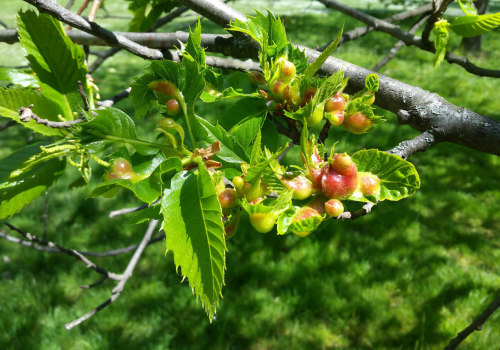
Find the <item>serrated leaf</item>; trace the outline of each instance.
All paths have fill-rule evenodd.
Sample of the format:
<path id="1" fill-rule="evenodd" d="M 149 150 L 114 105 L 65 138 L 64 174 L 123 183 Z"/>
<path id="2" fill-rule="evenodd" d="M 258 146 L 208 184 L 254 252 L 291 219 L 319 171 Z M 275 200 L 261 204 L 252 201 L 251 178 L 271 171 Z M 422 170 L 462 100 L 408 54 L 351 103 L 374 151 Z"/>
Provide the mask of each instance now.
<path id="1" fill-rule="evenodd" d="M 342 37 L 342 36 L 344 25 L 342 25 L 342 27 L 337 35 L 336 39 L 331 43 L 328 46 L 316 59 L 316 60 L 307 67 L 304 73 L 307 76 L 312 77 L 321 67 L 326 60 L 337 47 L 339 42 Z"/>
<path id="2" fill-rule="evenodd" d="M 4 219 L 10 217 L 21 210 L 48 189 L 58 178 L 63 173 L 66 163 L 65 161 L 56 158 L 45 162 L 21 177 L 17 178 L 13 181 L 0 183 L 0 219 Z"/>
<path id="3" fill-rule="evenodd" d="M 489 14 L 476 16 L 463 16 L 455 18 L 451 24 L 450 29 L 454 31 L 457 34 L 463 37 L 472 37 L 484 34 L 500 26 L 500 13 L 493 14 Z"/>
<path id="4" fill-rule="evenodd" d="M 261 140 L 262 138 L 261 131 L 260 128 L 254 140 L 254 142 L 252 146 L 250 157 L 250 166 L 256 165 L 256 164 L 262 160 L 263 155 L 261 147 Z"/>
<path id="5" fill-rule="evenodd" d="M 251 166 L 248 169 L 247 173 L 245 176 L 245 181 L 253 185 L 255 183 L 262 177 L 267 167 L 288 147 L 288 143 L 276 152 L 272 154 L 266 154 L 265 159 L 261 162 Z"/>
<path id="6" fill-rule="evenodd" d="M 62 130 L 48 127 L 33 120 L 26 122 L 20 122 L 19 109 L 21 107 L 27 107 L 31 104 L 33 104 L 32 111 L 42 118 L 58 122 L 57 115 L 63 113 L 58 104 L 48 99 L 37 91 L 36 90 L 13 88 L 0 88 L 0 115 L 13 120 L 29 129 L 46 136 L 63 136 L 67 133 Z"/>
<path id="7" fill-rule="evenodd" d="M 39 83 L 35 76 L 30 70 L 24 69 L 7 68 L 3 67 L 4 68 L 0 68 L 0 82 L 6 82 L 5 85 L 10 84 L 26 88 L 39 88 Z"/>
<path id="8" fill-rule="evenodd" d="M 420 187 L 420 181 L 418 173 L 412 163 L 404 160 L 398 156 L 389 154 L 375 149 L 359 151 L 353 154 L 352 158 L 356 165 L 359 172 L 368 172 L 374 174 L 380 179 L 381 185 L 379 193 L 369 198 L 365 197 L 358 191 L 353 194 L 349 199 L 351 200 L 368 202 L 388 200 L 395 201 L 405 198 L 416 192 Z"/>
<path id="9" fill-rule="evenodd" d="M 249 117 L 237 124 L 229 130 L 229 134 L 240 144 L 243 149 L 245 149 L 250 146 L 250 145 L 255 138 L 258 132 L 262 127 L 264 123 L 266 118 L 265 114 L 261 114 L 263 115 L 253 117 Z"/>
<path id="10" fill-rule="evenodd" d="M 378 75 L 374 73 L 370 74 L 368 74 L 365 79 L 365 87 L 368 91 L 373 92 L 377 92 L 379 88 L 379 82 Z"/>
<path id="11" fill-rule="evenodd" d="M 201 24 L 199 18 L 197 25 L 193 31 L 190 30 L 189 38 L 184 48 L 187 53 L 192 57 L 193 57 L 197 64 L 200 70 L 204 70 L 206 65 L 205 56 L 205 52 L 201 43 Z"/>
<path id="12" fill-rule="evenodd" d="M 292 205 L 292 198 L 293 192 L 288 189 L 283 191 L 278 198 L 268 198 L 263 201 L 256 204 L 250 205 L 246 199 L 242 199 L 241 204 L 243 208 L 249 215 L 255 213 L 266 213 L 270 215 L 274 220 L 277 220 L 283 212 L 287 211 Z"/>
<path id="13" fill-rule="evenodd" d="M 226 247 L 225 242 L 221 208 L 217 198 L 216 190 L 205 167 L 200 164 L 197 174 L 190 172 L 177 173 L 172 180 L 170 189 L 165 190 L 161 205 L 161 212 L 163 216 L 162 228 L 165 232 L 167 252 L 172 250 L 176 267 L 180 267 L 182 275 L 186 277 L 194 293 L 199 297 L 208 316 L 212 320 L 216 311 L 224 282 L 225 254 Z"/>
<path id="14" fill-rule="evenodd" d="M 477 10 L 474 5 L 473 2 L 473 0 L 458 0 L 458 2 L 461 8 L 466 15 L 470 16 L 474 16 L 478 14 Z"/>
<path id="15" fill-rule="evenodd" d="M 60 22 L 46 14 L 37 14 L 31 10 L 24 12 L 19 12 L 18 19 L 18 30 L 21 44 L 26 53 L 27 58 L 40 83 L 41 89 L 47 97 L 59 103 L 64 112 L 63 116 L 67 119 L 73 119 L 72 110 L 78 111 L 83 105 L 83 101 L 78 91 L 78 81 L 80 81 L 85 92 L 89 95 L 86 76 L 88 72 L 85 64 L 85 55 L 82 48 L 72 42 L 66 34 Z"/>
<path id="16" fill-rule="evenodd" d="M 95 134 L 99 136 L 105 135 L 124 140 L 133 140 L 137 139 L 136 134 L 135 124 L 131 118 L 127 114 L 120 110 L 112 107 L 96 111 L 97 115 L 95 116 L 91 113 L 87 113 L 87 117 L 88 121 L 80 124 L 84 132 Z"/>
<path id="17" fill-rule="evenodd" d="M 434 41 L 435 49 L 435 53 L 434 68 L 441 64 L 445 57 L 448 43 L 449 39 L 449 30 L 450 24 L 445 20 L 441 20 L 434 23 L 434 31 L 435 37 Z"/>
<path id="18" fill-rule="evenodd" d="M 219 125 L 214 126 L 202 118 L 197 117 L 198 122 L 204 133 L 200 135 L 201 143 L 200 141 L 201 146 L 206 147 L 216 141 L 221 141 L 221 150 L 213 158 L 220 161 L 226 166 L 239 168 L 240 164 L 249 160 L 246 152 L 226 130 Z"/>

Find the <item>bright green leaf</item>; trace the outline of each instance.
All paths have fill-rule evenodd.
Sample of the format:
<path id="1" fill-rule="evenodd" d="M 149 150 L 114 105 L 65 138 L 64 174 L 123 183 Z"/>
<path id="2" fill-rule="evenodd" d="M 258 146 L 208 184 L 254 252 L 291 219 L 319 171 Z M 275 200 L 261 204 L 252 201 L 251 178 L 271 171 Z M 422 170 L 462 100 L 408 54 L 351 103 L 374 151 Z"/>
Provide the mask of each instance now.
<path id="1" fill-rule="evenodd" d="M 500 26 L 500 13 L 496 13 L 494 14 L 490 14 L 475 16 L 463 16 L 455 18 L 452 23 L 450 27 L 455 33 L 463 37 L 472 37 L 484 34 Z"/>

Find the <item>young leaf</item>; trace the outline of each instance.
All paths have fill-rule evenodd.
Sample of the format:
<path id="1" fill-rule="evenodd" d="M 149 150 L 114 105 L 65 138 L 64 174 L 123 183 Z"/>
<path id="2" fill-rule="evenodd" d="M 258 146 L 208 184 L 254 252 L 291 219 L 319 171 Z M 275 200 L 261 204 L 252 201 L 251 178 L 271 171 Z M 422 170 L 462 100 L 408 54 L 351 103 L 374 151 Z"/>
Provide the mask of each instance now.
<path id="1" fill-rule="evenodd" d="M 434 68 L 441 64 L 444 59 L 446 52 L 448 42 L 449 38 L 449 29 L 450 25 L 447 21 L 443 19 L 434 23 L 434 31 L 435 37 L 434 41 L 435 47 L 435 53 Z"/>
<path id="2" fill-rule="evenodd" d="M 182 275 L 186 276 L 193 291 L 201 300 L 203 306 L 211 321 L 212 320 L 219 302 L 224 281 L 225 259 L 225 242 L 221 208 L 217 198 L 216 191 L 209 174 L 204 165 L 200 164 L 198 168 L 198 174 L 190 172 L 183 172 L 176 174 L 172 180 L 170 189 L 165 190 L 161 205 L 161 212 L 163 216 L 162 228 L 165 232 L 167 252 L 173 251 L 175 265 L 181 268 Z"/>
<path id="3" fill-rule="evenodd" d="M 0 184 L 0 220 L 10 217 L 21 210 L 32 201 L 46 191 L 58 178 L 63 173 L 66 163 L 65 161 L 55 158 L 41 164 L 34 169 L 18 178 L 13 181 L 7 181 Z"/>
<path id="4" fill-rule="evenodd" d="M 34 71 L 44 94 L 60 104 L 64 112 L 63 116 L 67 119 L 73 119 L 72 110 L 78 110 L 84 105 L 78 90 L 78 80 L 82 83 L 84 91 L 90 96 L 87 84 L 87 69 L 85 65 L 85 55 L 82 48 L 75 44 L 69 39 L 60 23 L 54 18 L 46 14 L 37 14 L 31 10 L 19 13 L 18 23 L 20 42 L 24 49 L 31 67 Z"/>
<path id="5" fill-rule="evenodd" d="M 365 79 L 365 89 L 367 89 L 367 91 L 373 92 L 377 92 L 379 88 L 379 82 L 378 75 L 374 73 L 367 75 Z"/>
<path id="6" fill-rule="evenodd" d="M 484 34 L 500 26 L 500 13 L 496 13 L 494 14 L 490 14 L 474 16 L 463 16 L 455 18 L 452 23 L 450 27 L 455 33 L 463 37 L 472 37 Z"/>
<path id="7" fill-rule="evenodd" d="M 478 13 L 473 3 L 474 0 L 458 0 L 458 2 L 461 8 L 466 15 L 471 16 L 476 16 Z"/>
<path id="8" fill-rule="evenodd" d="M 201 25 L 199 19 L 196 27 L 192 32 L 190 28 L 190 34 L 187 42 L 184 48 L 186 53 L 193 57 L 201 71 L 204 70 L 206 66 L 205 57 L 205 52 L 201 44 Z"/>
<path id="9" fill-rule="evenodd" d="M 43 118 L 54 121 L 59 121 L 56 116 L 63 113 L 63 112 L 59 105 L 51 100 L 48 99 L 37 91 L 33 90 L 14 88 L 0 88 L 0 115 L 11 119 L 36 132 L 46 136 L 63 136 L 67 133 L 63 130 L 51 128 L 32 120 L 25 122 L 20 122 L 19 109 L 21 107 L 27 107 L 31 104 L 33 104 L 32 111 Z"/>
<path id="10" fill-rule="evenodd" d="M 326 60 L 337 47 L 339 42 L 342 37 L 342 36 L 344 25 L 342 25 L 342 27 L 337 35 L 336 39 L 331 43 L 328 46 L 317 58 L 316 60 L 307 67 L 304 73 L 306 76 L 311 77 L 318 71 Z"/>
<path id="11" fill-rule="evenodd" d="M 375 149 L 359 151 L 353 154 L 352 158 L 356 165 L 358 172 L 369 172 L 376 175 L 380 180 L 380 192 L 369 198 L 365 197 L 360 191 L 357 191 L 348 199 L 357 201 L 372 202 L 385 200 L 396 201 L 408 197 L 417 191 L 420 187 L 420 181 L 419 176 L 413 164 L 395 155 L 392 155 Z"/>
<path id="12" fill-rule="evenodd" d="M 94 117 L 92 113 L 87 113 L 88 121 L 80 124 L 84 132 L 95 134 L 101 137 L 112 137 L 113 139 L 126 141 L 124 140 L 137 140 L 136 134 L 135 125 L 132 119 L 127 114 L 120 110 L 112 107 L 108 108 L 96 111 L 97 115 Z"/>

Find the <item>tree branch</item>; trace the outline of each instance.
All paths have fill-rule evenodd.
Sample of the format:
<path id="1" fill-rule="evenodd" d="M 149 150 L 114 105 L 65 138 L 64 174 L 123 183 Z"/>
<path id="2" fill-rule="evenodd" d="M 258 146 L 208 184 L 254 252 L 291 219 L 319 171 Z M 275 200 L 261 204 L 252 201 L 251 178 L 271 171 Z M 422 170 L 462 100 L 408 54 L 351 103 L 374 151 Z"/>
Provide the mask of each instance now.
<path id="1" fill-rule="evenodd" d="M 428 3 L 417 8 L 408 10 L 391 16 L 382 20 L 388 23 L 393 23 L 405 20 L 410 18 L 429 13 L 432 11 L 432 4 Z M 375 28 L 371 26 L 362 26 L 349 31 L 344 33 L 341 38 L 338 45 L 339 46 L 348 41 L 354 40 L 367 34 L 375 30 Z M 319 51 L 324 51 L 333 40 L 330 41 L 330 42 L 319 49 Z"/>
<path id="2" fill-rule="evenodd" d="M 38 237 L 22 230 L 16 227 L 11 224 L 6 222 L 5 224 L 11 229 L 19 233 L 26 239 L 29 241 L 37 243 L 43 246 L 46 246 L 50 248 L 54 248 L 65 254 L 72 256 L 81 261 L 89 268 L 106 277 L 107 278 L 119 281 L 122 280 L 122 275 L 115 274 L 94 263 L 88 259 L 82 254 L 76 250 L 67 248 L 56 244 L 50 241 L 45 240 Z"/>
<path id="3" fill-rule="evenodd" d="M 25 122 L 29 122 L 29 120 L 33 119 L 39 124 L 45 125 L 45 126 L 53 128 L 68 128 L 73 126 L 85 120 L 83 119 L 77 119 L 69 121 L 61 122 L 49 121 L 51 120 L 40 118 L 39 116 L 32 112 L 31 108 L 34 107 L 32 103 L 29 107 L 23 107 L 19 108 L 20 121 Z"/>
<path id="4" fill-rule="evenodd" d="M 41 12 L 45 12 L 61 21 L 81 30 L 99 37 L 109 43 L 122 48 L 140 57 L 151 59 L 161 59 L 163 56 L 161 52 L 138 44 L 118 34 L 116 34 L 98 25 L 94 22 L 89 21 L 75 14 L 56 3 L 50 2 L 46 0 L 23 0 L 26 2 L 36 7 Z"/>
<path id="5" fill-rule="evenodd" d="M 429 18 L 428 18 L 426 26 L 423 31 L 422 34 L 422 42 L 427 45 L 431 44 L 429 40 L 430 33 L 434 26 L 434 23 L 441 17 L 453 0 L 443 0 L 438 8 L 434 7 L 438 4 L 437 3 L 433 1 L 433 12 Z"/>
<path id="6" fill-rule="evenodd" d="M 336 219 L 339 220 L 346 220 L 346 219 L 350 220 L 354 220 L 370 213 L 372 209 L 375 205 L 374 203 L 365 203 L 367 204 L 363 205 L 361 209 L 354 211 L 349 211 L 341 213 Z"/>
<path id="7" fill-rule="evenodd" d="M 372 70 L 376 72 L 378 71 L 397 55 L 397 54 L 405 45 L 404 41 L 399 40 L 393 47 L 386 56 L 376 63 L 372 69 Z M 421 18 L 409 29 L 408 33 L 413 34 L 417 31 L 420 26 L 427 20 L 427 16 L 425 16 Z"/>
<path id="8" fill-rule="evenodd" d="M 345 5 L 332 0 L 317 0 L 326 6 L 342 12 L 347 15 L 359 20 L 371 26 L 376 30 L 384 32 L 402 41 L 407 45 L 415 46 L 425 51 L 435 53 L 434 45 L 426 43 L 421 39 L 403 30 L 398 26 L 369 15 Z M 459 56 L 450 52 L 446 52 L 445 59 L 450 63 L 454 63 L 461 66 L 470 73 L 480 76 L 485 76 L 489 77 L 500 78 L 500 70 L 495 70 L 483 68 L 477 66 L 464 57 Z"/>
<path id="9" fill-rule="evenodd" d="M 421 134 L 410 140 L 403 141 L 398 145 L 392 149 L 387 152 L 393 154 L 394 154 L 399 156 L 405 160 L 415 153 L 425 151 L 434 145 L 438 142 L 432 133 L 428 131 L 426 131 Z"/>
<path id="10" fill-rule="evenodd" d="M 92 317 L 98 312 L 116 300 L 121 294 L 127 282 L 132 276 L 134 270 L 137 264 L 141 257 L 143 252 L 151 238 L 152 235 L 158 223 L 158 220 L 152 220 L 144 236 L 136 250 L 128 265 L 123 274 L 123 277 L 118 283 L 112 291 L 111 297 L 104 302 L 93 309 L 86 314 L 71 322 L 66 324 L 65 327 L 68 331 L 71 329 Z"/>
<path id="11" fill-rule="evenodd" d="M 459 332 L 455 338 L 451 340 L 444 350 L 451 350 L 456 349 L 461 342 L 468 336 L 475 331 L 479 331 L 482 330 L 484 324 L 487 320 L 500 306 L 500 297 L 491 302 L 485 310 L 481 313 L 479 317 L 474 320 L 470 325 L 460 332 Z"/>

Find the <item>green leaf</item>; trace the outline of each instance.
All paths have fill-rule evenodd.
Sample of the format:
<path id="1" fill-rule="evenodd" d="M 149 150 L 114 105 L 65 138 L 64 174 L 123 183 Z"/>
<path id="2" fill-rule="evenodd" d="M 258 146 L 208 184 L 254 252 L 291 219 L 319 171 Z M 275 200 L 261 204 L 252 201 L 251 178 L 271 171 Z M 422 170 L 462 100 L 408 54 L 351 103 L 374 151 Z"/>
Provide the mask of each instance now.
<path id="1" fill-rule="evenodd" d="M 94 117 L 92 113 L 86 113 L 88 121 L 80 124 L 84 132 L 95 134 L 99 136 L 106 135 L 125 140 L 130 139 L 134 140 L 137 139 L 136 134 L 135 124 L 131 118 L 127 114 L 120 110 L 112 107 L 96 111 L 97 115 Z"/>
<path id="2" fill-rule="evenodd" d="M 372 197 L 368 198 L 363 196 L 358 190 L 348 199 L 357 201 L 372 202 L 385 200 L 396 201 L 409 196 L 416 192 L 420 187 L 420 181 L 418 173 L 412 163 L 404 160 L 398 156 L 389 154 L 375 149 L 359 151 L 353 154 L 352 158 L 357 166 L 358 172 L 369 172 L 376 175 L 380 179 L 381 183 L 380 192 Z"/>
<path id="3" fill-rule="evenodd" d="M 60 22 L 46 14 L 37 14 L 31 10 L 19 13 L 18 23 L 20 42 L 26 53 L 27 58 L 40 83 L 41 89 L 47 97 L 59 103 L 64 112 L 63 116 L 67 119 L 73 119 L 72 110 L 78 110 L 84 105 L 78 90 L 77 82 L 81 81 L 84 91 L 89 95 L 86 76 L 88 72 L 85 64 L 85 55 L 82 48 L 72 42 L 66 34 Z"/>
<path id="4" fill-rule="evenodd" d="M 445 20 L 441 20 L 434 23 L 434 31 L 435 37 L 434 41 L 435 47 L 435 53 L 434 68 L 441 64 L 444 59 L 449 39 L 449 30 L 450 24 Z"/>
<path id="5" fill-rule="evenodd" d="M 229 130 L 229 134 L 234 137 L 237 143 L 240 144 L 243 149 L 247 149 L 255 138 L 257 134 L 262 127 L 265 121 L 266 115 L 262 114 L 257 117 L 250 117 L 245 119 L 233 127 Z"/>
<path id="6" fill-rule="evenodd" d="M 0 219 L 8 218 L 20 211 L 27 205 L 47 190 L 58 178 L 63 173 L 66 163 L 65 161 L 55 158 L 41 164 L 34 169 L 13 181 L 0 183 Z"/>
<path id="7" fill-rule="evenodd" d="M 238 144 L 234 138 L 223 128 L 219 125 L 214 126 L 207 121 L 199 117 L 197 117 L 199 123 L 204 132 L 200 137 L 203 141 L 201 141 L 201 146 L 206 147 L 215 141 L 221 141 L 221 150 L 213 158 L 220 161 L 226 166 L 239 168 L 241 163 L 248 161 L 248 156 L 242 146 Z"/>
<path id="8" fill-rule="evenodd" d="M 342 25 L 342 27 L 337 35 L 336 39 L 331 43 L 328 46 L 316 59 L 315 61 L 308 66 L 304 73 L 306 76 L 311 77 L 318 71 L 326 60 L 337 47 L 339 42 L 342 37 L 342 36 L 344 25 Z"/>
<path id="9" fill-rule="evenodd" d="M 458 0 L 458 2 L 464 13 L 469 16 L 474 16 L 478 14 L 477 10 L 474 5 L 473 2 L 475 0 Z"/>
<path id="10" fill-rule="evenodd" d="M 201 24 L 199 18 L 197 25 L 192 32 L 190 28 L 190 34 L 187 42 L 184 48 L 184 53 L 188 53 L 192 57 L 193 57 L 198 66 L 201 70 L 205 69 L 206 65 L 205 56 L 205 51 L 201 43 Z"/>
<path id="11" fill-rule="evenodd" d="M 262 139 L 261 130 L 259 129 L 253 143 L 250 156 L 250 164 L 251 166 L 255 165 L 259 162 L 260 162 L 263 156 L 262 150 L 261 147 L 261 141 Z"/>
<path id="12" fill-rule="evenodd" d="M 59 121 L 57 115 L 63 113 L 58 104 L 48 99 L 39 92 L 35 90 L 12 88 L 0 88 L 0 115 L 11 119 L 29 129 L 46 136 L 63 136 L 67 133 L 63 130 L 51 128 L 32 120 L 28 122 L 20 122 L 19 111 L 19 107 L 27 107 L 31 104 L 33 104 L 32 111 L 42 118 L 54 121 Z"/>
<path id="13" fill-rule="evenodd" d="M 476 16 L 463 16 L 455 18 L 452 23 L 450 27 L 455 33 L 463 37 L 472 37 L 484 34 L 496 28 L 500 25 L 500 13 L 493 14 L 489 14 Z"/>
<path id="14" fill-rule="evenodd" d="M 190 172 L 177 173 L 172 180 L 170 189 L 165 190 L 161 205 L 161 212 L 163 216 L 162 228 L 165 232 L 167 252 L 172 250 L 176 267 L 180 267 L 182 275 L 186 276 L 193 291 L 201 300 L 203 306 L 210 319 L 214 317 L 219 301 L 224 280 L 224 271 L 226 267 L 225 253 L 226 249 L 221 209 L 214 185 L 204 165 L 200 164 L 198 168 L 198 174 Z"/>
<path id="15" fill-rule="evenodd" d="M 39 83 L 35 76 L 30 70 L 24 69 L 7 68 L 3 67 L 5 68 L 0 68 L 0 82 L 6 82 L 7 84 L 11 84 L 22 87 L 37 88 L 39 87 Z"/>
<path id="16" fill-rule="evenodd" d="M 378 75 L 374 73 L 367 75 L 365 79 L 365 87 L 367 91 L 372 92 L 377 92 L 379 88 L 379 82 Z"/>
<path id="17" fill-rule="evenodd" d="M 288 146 L 288 143 L 285 145 L 276 152 L 271 154 L 266 148 L 266 155 L 263 161 L 251 166 L 247 171 L 247 173 L 245 176 L 245 181 L 253 185 L 261 178 L 268 167 L 281 153 L 285 151 Z"/>

